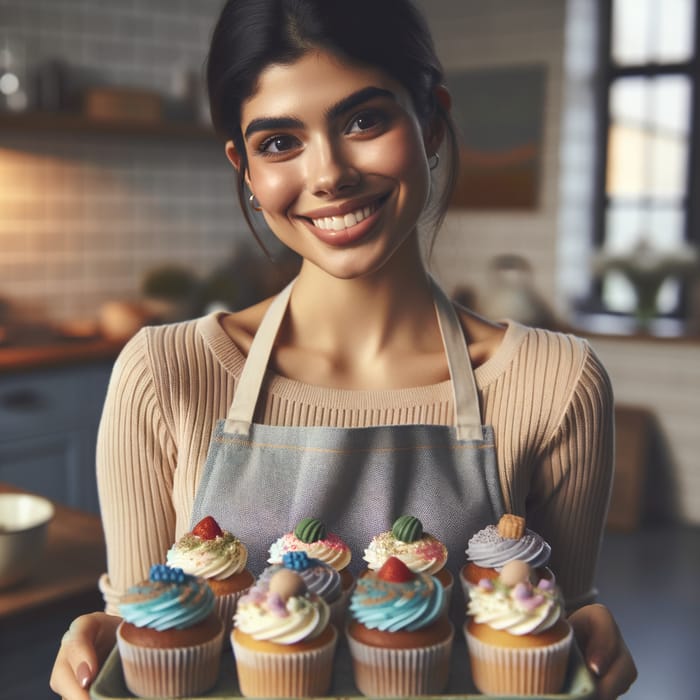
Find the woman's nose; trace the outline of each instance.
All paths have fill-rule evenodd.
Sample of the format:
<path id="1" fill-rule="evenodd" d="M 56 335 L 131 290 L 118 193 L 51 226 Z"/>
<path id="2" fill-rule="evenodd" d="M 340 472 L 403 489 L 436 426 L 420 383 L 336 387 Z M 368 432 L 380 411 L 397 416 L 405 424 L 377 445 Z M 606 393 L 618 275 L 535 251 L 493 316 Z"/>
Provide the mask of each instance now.
<path id="1" fill-rule="evenodd" d="M 356 185 L 360 179 L 360 173 L 353 165 L 348 156 L 339 145 L 326 142 L 315 144 L 309 151 L 309 188 L 315 196 L 332 196 L 344 189 Z"/>

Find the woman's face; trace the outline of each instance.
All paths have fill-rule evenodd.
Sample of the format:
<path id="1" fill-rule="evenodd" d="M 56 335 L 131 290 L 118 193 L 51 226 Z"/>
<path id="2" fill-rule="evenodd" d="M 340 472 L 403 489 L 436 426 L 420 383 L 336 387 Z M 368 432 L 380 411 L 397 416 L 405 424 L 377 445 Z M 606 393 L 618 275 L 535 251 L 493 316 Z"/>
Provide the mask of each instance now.
<path id="1" fill-rule="evenodd" d="M 243 104 L 241 124 L 249 166 L 248 182 L 271 229 L 285 245 L 328 273 L 341 278 L 359 277 L 379 269 L 413 233 L 430 191 L 430 179 L 424 135 L 406 89 L 379 70 L 345 63 L 330 54 L 312 51 L 290 65 L 271 65 L 261 74 L 256 93 Z M 230 143 L 226 151 L 236 167 L 241 161 Z"/>

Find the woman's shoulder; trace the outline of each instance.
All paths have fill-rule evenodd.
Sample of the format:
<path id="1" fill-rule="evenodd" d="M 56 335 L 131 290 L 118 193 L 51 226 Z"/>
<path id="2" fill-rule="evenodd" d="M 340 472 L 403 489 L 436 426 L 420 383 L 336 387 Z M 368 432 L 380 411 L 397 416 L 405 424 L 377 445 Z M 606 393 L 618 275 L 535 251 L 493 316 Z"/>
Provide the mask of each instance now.
<path id="1" fill-rule="evenodd" d="M 606 377 L 604 368 L 588 341 L 568 331 L 527 326 L 514 321 L 507 321 L 496 324 L 496 332 L 483 327 L 483 340 L 480 345 L 485 351 L 483 357 L 473 358 L 479 383 L 484 385 L 507 378 L 511 381 L 542 381 L 548 384 L 555 383 L 562 388 L 570 389 L 586 375 L 591 373 Z M 465 319 L 462 314 L 462 320 L 468 338 L 469 328 L 477 327 L 473 319 Z"/>

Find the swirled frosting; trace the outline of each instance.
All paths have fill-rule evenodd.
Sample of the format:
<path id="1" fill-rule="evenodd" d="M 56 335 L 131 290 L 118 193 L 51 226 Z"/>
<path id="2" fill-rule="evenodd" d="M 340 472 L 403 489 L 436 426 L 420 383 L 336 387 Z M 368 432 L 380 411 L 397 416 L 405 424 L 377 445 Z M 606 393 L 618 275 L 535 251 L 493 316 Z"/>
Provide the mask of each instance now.
<path id="1" fill-rule="evenodd" d="M 263 640 L 286 645 L 317 637 L 329 624 L 330 610 L 326 602 L 317 595 L 309 593 L 291 596 L 285 600 L 278 593 L 270 591 L 266 583 L 259 582 L 245 595 L 239 599 L 234 617 L 234 626 L 257 640 Z"/>
<path id="2" fill-rule="evenodd" d="M 359 579 L 351 598 L 349 607 L 355 619 L 370 629 L 393 632 L 402 630 L 413 631 L 426 627 L 437 620 L 443 608 L 444 598 L 444 589 L 434 577 L 424 574 L 416 574 L 411 581 L 397 582 L 384 580 L 375 574 L 369 574 Z"/>
<path id="3" fill-rule="evenodd" d="M 270 546 L 268 564 L 281 564 L 283 555 L 288 552 L 299 551 L 305 551 L 309 557 L 319 560 L 331 566 L 338 571 L 347 567 L 351 559 L 351 552 L 347 544 L 337 535 L 330 533 L 323 539 L 308 543 L 304 542 L 292 532 L 285 534 L 279 538 Z"/>
<path id="4" fill-rule="evenodd" d="M 187 533 L 170 548 L 166 555 L 166 560 L 169 566 L 180 568 L 189 574 L 210 579 L 222 580 L 236 574 L 243 572 L 246 566 L 248 554 L 246 546 L 236 537 L 229 532 L 223 530 L 222 534 L 212 539 L 204 539 L 192 533 Z"/>
<path id="5" fill-rule="evenodd" d="M 549 560 L 551 552 L 551 547 L 541 536 L 531 530 L 527 529 L 522 537 L 518 539 L 504 537 L 499 534 L 497 526 L 490 525 L 476 533 L 470 538 L 466 551 L 467 558 L 479 566 L 486 568 L 491 568 L 499 571 L 509 561 L 515 559 L 524 561 L 534 568 L 545 566 Z"/>
<path id="6" fill-rule="evenodd" d="M 397 539 L 390 530 L 375 536 L 365 550 L 363 558 L 371 570 L 379 570 L 390 556 L 398 557 L 412 572 L 433 574 L 443 568 L 447 559 L 447 549 L 444 544 L 428 533 L 424 533 L 421 538 L 413 542 L 404 542 Z"/>
<path id="7" fill-rule="evenodd" d="M 146 627 L 160 631 L 171 629 L 184 629 L 192 626 L 208 617 L 214 608 L 214 594 L 204 579 L 186 574 L 181 570 L 152 567 L 151 579 L 131 587 L 121 598 L 119 604 L 119 612 L 125 621 L 139 627 Z M 154 570 L 167 572 L 163 580 L 154 580 Z"/>
<path id="8" fill-rule="evenodd" d="M 306 568 L 297 571 L 302 578 L 309 592 L 318 595 L 329 604 L 337 601 L 342 592 L 341 579 L 340 574 L 331 566 L 315 559 L 309 559 L 310 565 Z M 265 585 L 275 573 L 285 567 L 280 564 L 268 566 L 261 574 L 258 582 Z"/>
<path id="9" fill-rule="evenodd" d="M 484 579 L 476 585 L 469 584 L 469 595 L 468 614 L 473 616 L 475 622 L 487 625 L 498 630 L 502 630 L 514 635 L 537 634 L 553 626 L 562 615 L 562 605 L 557 589 L 551 581 L 543 579 L 536 586 L 528 581 L 520 581 L 511 586 L 504 583 L 499 579 Z"/>

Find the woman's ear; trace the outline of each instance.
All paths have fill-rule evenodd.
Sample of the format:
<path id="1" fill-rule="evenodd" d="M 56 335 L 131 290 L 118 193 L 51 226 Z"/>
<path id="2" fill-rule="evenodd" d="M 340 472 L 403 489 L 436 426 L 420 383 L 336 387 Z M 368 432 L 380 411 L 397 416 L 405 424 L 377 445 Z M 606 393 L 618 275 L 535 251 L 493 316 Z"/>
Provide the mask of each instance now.
<path id="1" fill-rule="evenodd" d="M 452 102 L 451 96 L 447 88 L 443 85 L 437 85 L 434 91 L 435 101 L 440 109 L 436 109 L 428 125 L 424 131 L 424 138 L 426 147 L 426 151 L 430 156 L 437 151 L 442 143 L 445 132 L 445 122 L 442 115 L 450 111 Z"/>
<path id="2" fill-rule="evenodd" d="M 228 159 L 235 169 L 239 172 L 241 165 L 241 156 L 237 149 L 232 140 L 228 140 L 225 145 L 225 152 Z"/>

